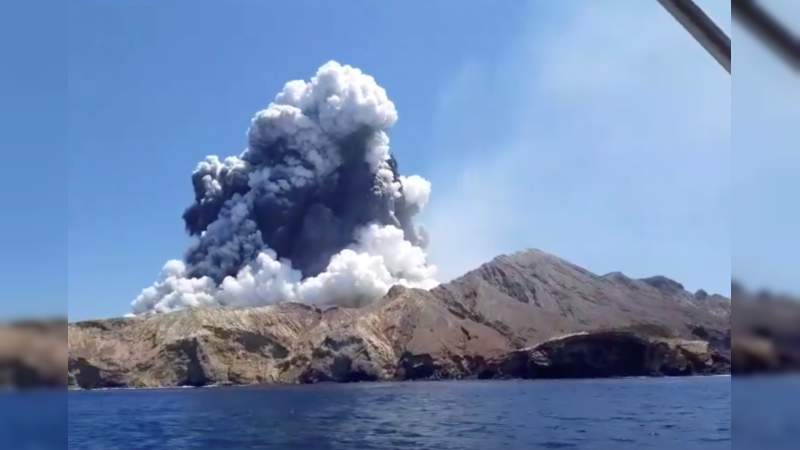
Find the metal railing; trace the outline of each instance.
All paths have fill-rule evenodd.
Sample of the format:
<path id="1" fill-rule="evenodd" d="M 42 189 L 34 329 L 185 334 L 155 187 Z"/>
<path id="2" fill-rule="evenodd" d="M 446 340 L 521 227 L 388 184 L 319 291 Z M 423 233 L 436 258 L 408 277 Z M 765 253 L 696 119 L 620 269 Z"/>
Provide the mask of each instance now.
<path id="1" fill-rule="evenodd" d="M 759 0 L 732 0 L 732 13 L 735 19 L 741 23 L 787 62 L 796 71 L 800 72 L 800 36 L 795 35 L 788 27 L 777 19 L 763 7 Z M 731 73 L 731 40 L 692 0 L 657 0 L 727 71 Z"/>

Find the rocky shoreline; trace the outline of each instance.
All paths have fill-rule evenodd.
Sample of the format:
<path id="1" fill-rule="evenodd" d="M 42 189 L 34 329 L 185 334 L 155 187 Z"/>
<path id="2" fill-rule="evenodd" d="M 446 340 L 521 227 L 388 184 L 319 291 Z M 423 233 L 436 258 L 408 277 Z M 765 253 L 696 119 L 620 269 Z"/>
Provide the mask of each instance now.
<path id="1" fill-rule="evenodd" d="M 671 347 L 665 352 L 653 359 L 648 358 L 614 362 L 615 357 L 589 363 L 585 361 L 575 362 L 549 358 L 544 354 L 530 350 L 517 351 L 488 363 L 472 373 L 459 375 L 455 377 L 437 371 L 436 363 L 427 355 L 405 355 L 398 363 L 398 376 L 386 379 L 379 379 L 351 372 L 340 373 L 339 376 L 320 373 L 316 377 L 309 373 L 299 379 L 291 382 L 237 383 L 230 381 L 219 382 L 208 380 L 202 382 L 171 385 L 134 386 L 113 382 L 109 383 L 102 377 L 92 379 L 79 372 L 86 367 L 73 366 L 68 386 L 69 390 L 116 389 L 165 389 L 181 387 L 221 387 L 281 384 L 313 384 L 323 382 L 379 382 L 467 380 L 558 379 L 668 377 L 731 375 L 730 360 L 721 355 L 704 351 L 696 353 L 684 346 L 702 345 L 702 341 L 687 341 L 677 346 L 682 348 Z M 656 341 L 650 351 L 663 344 L 671 345 Z M 639 341 L 639 337 L 631 335 L 632 341 Z M 607 356 L 615 353 L 610 348 Z"/>
<path id="2" fill-rule="evenodd" d="M 67 321 L 63 319 L 51 319 L 49 320 L 32 320 L 0 325 L 0 388 L 59 388 L 66 385 L 67 333 Z"/>
<path id="3" fill-rule="evenodd" d="M 322 382 L 357 382 L 472 379 L 532 379 L 682 376 L 724 374 L 730 373 L 731 364 L 729 355 L 711 348 L 707 341 L 647 337 L 628 331 L 602 331 L 598 332 L 582 332 L 549 340 L 534 347 L 521 349 L 487 359 L 480 356 L 454 356 L 443 360 L 426 353 L 422 354 L 402 353 L 392 369 L 380 373 L 366 363 L 371 357 L 359 358 L 347 352 L 326 355 L 330 348 L 340 345 L 329 340 L 311 353 L 322 360 L 306 364 L 299 363 L 293 375 L 266 379 L 257 374 L 249 378 L 241 373 L 233 376 L 229 368 L 224 376 L 201 347 L 209 345 L 194 339 L 191 345 L 181 345 L 182 356 L 174 359 L 173 377 L 153 379 L 170 381 L 149 383 L 122 370 L 101 369 L 82 358 L 70 359 L 70 388 L 92 389 L 101 388 L 144 388 L 189 386 L 193 387 L 260 384 L 306 384 Z"/>

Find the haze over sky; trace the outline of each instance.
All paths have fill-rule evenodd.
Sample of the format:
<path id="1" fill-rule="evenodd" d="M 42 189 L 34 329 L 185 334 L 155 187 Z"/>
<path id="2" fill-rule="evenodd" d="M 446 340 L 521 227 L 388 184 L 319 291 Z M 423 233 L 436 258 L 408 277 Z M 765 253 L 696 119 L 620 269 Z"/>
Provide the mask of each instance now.
<path id="1" fill-rule="evenodd" d="M 10 100 L 37 119 L 35 128 L 18 130 L 9 143 L 24 148 L 33 138 L 55 156 L 32 161 L 31 152 L 17 154 L 10 164 L 26 169 L 9 173 L 14 185 L 32 189 L 37 203 L 52 202 L 53 208 L 35 212 L 26 209 L 26 199 L 4 192 L 27 219 L 3 229 L 4 246 L 21 257 L 0 263 L 20 281 L 7 295 L 26 300 L 2 311 L 17 314 L 63 311 L 64 292 L 68 292 L 70 321 L 127 314 L 131 299 L 152 282 L 166 259 L 181 257 L 188 241 L 180 215 L 192 199 L 190 173 L 206 154 L 236 155 L 246 146 L 245 131 L 254 112 L 265 107 L 287 80 L 310 77 L 319 65 L 331 59 L 358 67 L 375 77 L 397 106 L 400 119 L 389 135 L 402 173 L 423 175 L 434 183 L 430 205 L 420 221 L 431 232 L 430 256 L 443 282 L 500 254 L 535 246 L 599 273 L 620 270 L 635 278 L 663 273 L 688 287 L 729 294 L 731 273 L 730 78 L 656 2 L 508 2 L 456 0 L 431 2 L 232 2 L 79 1 L 67 13 L 69 29 L 56 20 L 25 41 L 23 53 L 65 51 L 63 59 L 37 59 L 24 87 Z M 68 59 L 68 84 L 52 83 L 53 95 L 43 92 L 34 75 L 59 68 Z M 731 22 L 728 2 L 700 2 L 729 31 Z M 50 107 L 63 112 L 69 126 L 49 131 Z"/>
<path id="2" fill-rule="evenodd" d="M 799 191 L 800 155 L 797 142 L 797 121 L 799 116 L 800 94 L 798 87 L 798 74 L 737 23 L 733 28 L 733 69 L 734 73 L 733 96 L 732 194 L 736 201 L 732 208 L 732 231 L 734 238 L 732 261 L 733 274 L 751 287 L 786 292 L 800 299 L 800 281 L 797 258 L 800 253 L 800 242 L 797 238 L 797 231 L 800 227 L 800 209 L 796 205 Z M 800 2 L 782 0 L 764 3 L 796 35 L 800 35 Z"/>

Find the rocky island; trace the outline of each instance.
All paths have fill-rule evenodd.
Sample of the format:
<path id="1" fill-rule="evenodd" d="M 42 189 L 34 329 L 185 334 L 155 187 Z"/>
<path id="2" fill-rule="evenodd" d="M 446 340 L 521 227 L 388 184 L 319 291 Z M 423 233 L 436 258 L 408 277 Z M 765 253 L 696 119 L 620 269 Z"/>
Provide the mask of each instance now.
<path id="1" fill-rule="evenodd" d="M 79 388 L 177 386 L 417 379 L 581 377 L 639 375 L 671 375 L 724 372 L 730 368 L 730 299 L 704 292 L 689 293 L 679 282 L 660 276 L 637 280 L 618 272 L 600 276 L 543 251 L 532 250 L 499 257 L 451 282 L 439 286 L 425 250 L 431 237 L 414 220 L 426 208 L 433 184 L 419 175 L 402 174 L 391 150 L 389 132 L 399 117 L 396 107 L 374 78 L 355 67 L 329 60 L 308 80 L 290 80 L 250 121 L 245 149 L 239 155 L 209 155 L 197 164 L 191 175 L 193 200 L 183 213 L 184 226 L 194 239 L 180 260 L 167 260 L 158 278 L 132 301 L 133 318 L 87 321 L 69 325 L 69 384 Z"/>
<path id="2" fill-rule="evenodd" d="M 78 322 L 69 325 L 69 385 L 78 388 L 191 386 L 268 383 L 299 383 L 429 379 L 590 377 L 727 373 L 730 369 L 730 340 L 731 302 L 726 296 L 687 292 L 680 283 L 661 276 L 636 280 L 619 273 L 598 275 L 537 249 L 499 257 L 453 281 L 428 290 L 394 287 L 382 299 L 358 308 L 333 307 L 325 309 L 296 302 L 249 308 L 202 308 L 124 318 Z"/>

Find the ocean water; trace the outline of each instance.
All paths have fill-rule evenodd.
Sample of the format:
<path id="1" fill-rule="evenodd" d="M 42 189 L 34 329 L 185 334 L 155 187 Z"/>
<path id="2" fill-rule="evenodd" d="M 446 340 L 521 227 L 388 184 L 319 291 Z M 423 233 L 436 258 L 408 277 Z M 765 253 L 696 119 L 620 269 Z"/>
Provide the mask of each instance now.
<path id="1" fill-rule="evenodd" d="M 734 377 L 732 384 L 732 395 L 733 417 L 732 416 L 734 450 L 794 450 L 800 447 L 798 440 L 800 433 L 800 374 L 744 377 Z"/>
<path id="2" fill-rule="evenodd" d="M 180 389 L 80 391 L 69 393 L 68 441 L 71 449 L 298 449 L 306 450 L 343 449 L 568 449 L 722 449 L 731 447 L 731 377 L 693 377 L 689 378 L 647 378 L 584 380 L 449 381 Z"/>
<path id="3" fill-rule="evenodd" d="M 69 396 L 66 390 L 45 389 L 39 390 L 15 392 L 11 391 L 0 391 L 0 449 L 7 450 L 46 450 L 67 448 L 68 400 Z"/>

